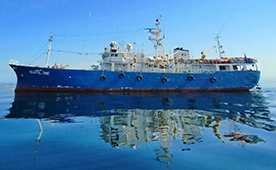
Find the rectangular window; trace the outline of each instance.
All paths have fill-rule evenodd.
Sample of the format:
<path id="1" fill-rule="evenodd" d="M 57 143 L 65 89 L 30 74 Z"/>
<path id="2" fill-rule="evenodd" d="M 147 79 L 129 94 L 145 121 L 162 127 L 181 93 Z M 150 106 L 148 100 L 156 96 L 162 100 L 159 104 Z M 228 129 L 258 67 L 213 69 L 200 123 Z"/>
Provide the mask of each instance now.
<path id="1" fill-rule="evenodd" d="M 222 71 L 226 70 L 226 66 L 219 66 L 219 69 Z"/>

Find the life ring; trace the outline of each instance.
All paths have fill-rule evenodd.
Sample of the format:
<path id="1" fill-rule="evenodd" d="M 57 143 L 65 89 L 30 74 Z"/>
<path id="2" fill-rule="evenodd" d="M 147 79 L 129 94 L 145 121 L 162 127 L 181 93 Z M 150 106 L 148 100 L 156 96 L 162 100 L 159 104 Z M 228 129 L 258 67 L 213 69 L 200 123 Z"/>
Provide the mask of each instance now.
<path id="1" fill-rule="evenodd" d="M 137 75 L 137 80 L 140 81 L 141 81 L 143 77 L 140 75 L 138 77 Z"/>
<path id="2" fill-rule="evenodd" d="M 119 78 L 124 78 L 124 73 L 120 73 L 119 76 Z"/>
<path id="3" fill-rule="evenodd" d="M 211 80 L 212 83 L 215 83 L 216 82 L 216 78 L 214 77 L 212 77 Z"/>
<path id="4" fill-rule="evenodd" d="M 193 75 L 189 75 L 188 78 L 189 81 L 195 80 L 194 79 Z"/>
<path id="5" fill-rule="evenodd" d="M 162 80 L 163 83 L 166 83 L 167 82 L 167 78 L 165 77 L 163 77 Z"/>
<path id="6" fill-rule="evenodd" d="M 101 81 L 104 81 L 106 78 L 103 74 L 100 78 Z"/>

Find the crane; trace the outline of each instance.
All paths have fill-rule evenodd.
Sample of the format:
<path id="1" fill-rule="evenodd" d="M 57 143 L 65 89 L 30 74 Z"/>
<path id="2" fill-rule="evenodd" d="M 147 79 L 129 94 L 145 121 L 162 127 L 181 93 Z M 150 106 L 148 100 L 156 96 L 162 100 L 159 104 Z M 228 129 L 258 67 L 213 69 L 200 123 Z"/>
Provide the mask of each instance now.
<path id="1" fill-rule="evenodd" d="M 206 58 L 206 54 L 211 50 L 217 47 L 215 46 L 213 46 L 209 48 L 204 50 L 204 51 L 201 52 L 202 56 L 201 58 L 204 59 Z"/>

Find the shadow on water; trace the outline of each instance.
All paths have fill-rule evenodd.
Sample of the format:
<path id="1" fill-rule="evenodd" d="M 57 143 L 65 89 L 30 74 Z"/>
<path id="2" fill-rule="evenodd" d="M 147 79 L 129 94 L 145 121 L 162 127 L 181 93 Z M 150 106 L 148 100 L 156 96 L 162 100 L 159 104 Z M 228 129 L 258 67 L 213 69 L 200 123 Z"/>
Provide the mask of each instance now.
<path id="1" fill-rule="evenodd" d="M 202 141 L 201 128 L 212 128 L 214 136 L 224 142 L 240 142 L 246 144 L 252 144 L 266 141 L 253 134 L 245 134 L 235 128 L 229 130 L 223 133 L 220 132 L 220 126 L 222 121 L 228 121 L 234 124 L 244 125 L 253 128 L 263 129 L 267 131 L 275 131 L 274 121 L 270 117 L 270 112 L 264 97 L 259 92 L 246 92 L 244 93 L 156 93 L 114 94 L 16 94 L 9 114 L 4 117 L 9 118 L 28 118 L 40 120 L 48 120 L 54 123 L 76 123 L 75 118 L 79 116 L 95 117 L 99 118 L 101 135 L 101 139 L 105 142 L 117 148 L 125 145 L 135 148 L 137 143 L 146 143 L 156 141 L 160 141 L 160 149 L 155 150 L 156 156 L 156 160 L 161 161 L 170 162 L 171 156 L 169 151 L 172 139 L 182 140 L 185 145 L 195 144 Z M 188 151 L 192 148 L 186 147 L 181 151 Z M 39 138 L 41 137 L 41 132 Z"/>

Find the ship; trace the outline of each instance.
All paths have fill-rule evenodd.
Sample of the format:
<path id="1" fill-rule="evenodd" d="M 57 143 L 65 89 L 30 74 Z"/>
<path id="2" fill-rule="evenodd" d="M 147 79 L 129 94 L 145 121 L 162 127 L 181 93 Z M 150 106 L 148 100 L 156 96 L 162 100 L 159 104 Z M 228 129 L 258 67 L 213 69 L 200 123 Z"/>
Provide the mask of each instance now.
<path id="1" fill-rule="evenodd" d="M 171 54 L 166 54 L 164 49 L 163 40 L 165 37 L 160 28 L 160 16 L 156 21 L 154 28 L 148 28 L 147 31 L 152 35 L 148 39 L 154 43 L 155 54 L 151 56 L 146 56 L 143 51 L 132 50 L 132 44 L 127 44 L 124 49 L 118 48 L 116 42 L 111 42 L 109 47 L 104 48 L 101 61 L 97 65 L 93 65 L 90 69 L 72 69 L 65 66 L 60 66 L 56 64 L 52 66 L 49 65 L 49 61 L 51 49 L 51 44 L 53 40 L 53 34 L 52 32 L 49 41 L 47 57 L 45 66 L 22 65 L 15 60 L 11 60 L 9 64 L 16 74 L 17 78 L 17 84 L 14 92 L 77 92 L 100 92 L 104 91 L 109 92 L 113 92 L 144 91 L 142 92 L 159 91 L 190 92 L 207 91 L 247 91 L 259 85 L 260 75 L 260 71 L 257 60 L 253 58 L 244 56 L 242 57 L 226 57 L 219 40 L 220 36 L 216 35 L 217 44 L 217 48 L 219 56 L 215 59 L 210 59 L 205 56 L 208 50 L 202 51 L 202 55 L 198 58 L 194 59 L 191 55 L 189 50 L 182 47 L 175 48 Z"/>

